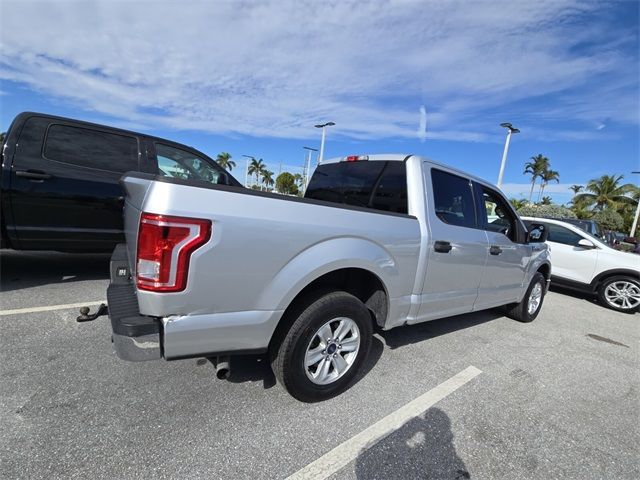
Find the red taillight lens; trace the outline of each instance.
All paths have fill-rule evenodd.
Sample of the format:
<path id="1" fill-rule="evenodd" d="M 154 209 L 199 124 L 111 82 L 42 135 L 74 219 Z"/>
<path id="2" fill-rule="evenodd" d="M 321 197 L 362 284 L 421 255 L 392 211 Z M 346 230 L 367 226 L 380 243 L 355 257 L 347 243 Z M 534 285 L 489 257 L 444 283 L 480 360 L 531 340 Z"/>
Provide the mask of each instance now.
<path id="1" fill-rule="evenodd" d="M 367 160 L 369 159 L 368 155 L 354 155 L 350 156 L 347 156 L 346 159 L 347 162 L 351 162 Z"/>
<path id="2" fill-rule="evenodd" d="M 136 270 L 136 284 L 139 289 L 151 291 L 172 292 L 182 291 L 186 288 L 190 255 L 198 248 L 207 242 L 211 235 L 211 222 L 207 220 L 142 213 L 140 220 L 137 249 Z"/>

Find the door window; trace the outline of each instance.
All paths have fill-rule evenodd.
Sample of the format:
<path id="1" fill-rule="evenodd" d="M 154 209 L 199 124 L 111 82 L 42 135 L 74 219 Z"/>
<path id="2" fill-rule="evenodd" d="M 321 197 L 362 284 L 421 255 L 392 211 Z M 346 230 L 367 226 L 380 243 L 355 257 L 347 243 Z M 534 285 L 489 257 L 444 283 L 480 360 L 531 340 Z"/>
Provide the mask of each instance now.
<path id="1" fill-rule="evenodd" d="M 579 241 L 583 239 L 582 236 L 566 228 L 559 225 L 548 223 L 550 224 L 545 224 L 548 230 L 548 236 L 547 240 L 553 242 L 573 246 L 577 246 Z"/>
<path id="2" fill-rule="evenodd" d="M 199 180 L 211 183 L 217 183 L 220 178 L 220 172 L 209 163 L 200 157 L 190 152 L 159 143 L 155 143 L 158 166 L 158 170 L 160 175 L 174 178 Z"/>
<path id="3" fill-rule="evenodd" d="M 510 239 L 515 242 L 517 233 L 517 224 L 516 217 L 503 199 L 496 193 L 485 187 L 481 186 L 482 191 L 484 208 L 485 229 L 491 231 L 501 233 Z"/>
<path id="4" fill-rule="evenodd" d="M 97 130 L 54 124 L 48 130 L 43 155 L 48 159 L 73 165 L 121 173 L 138 170 L 138 143 L 136 138 Z"/>
<path id="5" fill-rule="evenodd" d="M 436 169 L 432 169 L 431 173 L 435 210 L 438 218 L 445 223 L 458 226 L 473 228 L 477 226 L 474 203 L 471 185 L 468 179 Z"/>

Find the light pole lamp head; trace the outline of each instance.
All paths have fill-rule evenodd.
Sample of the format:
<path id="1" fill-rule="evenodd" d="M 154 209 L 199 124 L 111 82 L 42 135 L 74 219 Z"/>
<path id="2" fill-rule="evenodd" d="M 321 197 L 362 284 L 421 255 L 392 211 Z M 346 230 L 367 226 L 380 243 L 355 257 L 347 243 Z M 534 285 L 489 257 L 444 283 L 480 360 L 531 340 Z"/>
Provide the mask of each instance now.
<path id="1" fill-rule="evenodd" d="M 520 133 L 520 130 L 514 127 L 513 127 L 511 123 L 506 122 L 500 124 L 501 127 L 509 129 L 510 133 Z"/>
<path id="2" fill-rule="evenodd" d="M 317 128 L 323 128 L 329 126 L 333 126 L 336 124 L 333 122 L 326 122 L 328 123 L 314 125 L 316 129 Z"/>

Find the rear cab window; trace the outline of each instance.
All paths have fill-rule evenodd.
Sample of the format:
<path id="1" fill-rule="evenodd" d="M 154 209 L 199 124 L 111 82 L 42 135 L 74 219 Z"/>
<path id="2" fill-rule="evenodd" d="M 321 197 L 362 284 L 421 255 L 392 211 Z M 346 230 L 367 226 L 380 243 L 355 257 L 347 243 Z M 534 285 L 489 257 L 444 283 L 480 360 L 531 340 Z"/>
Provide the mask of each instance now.
<path id="1" fill-rule="evenodd" d="M 334 203 L 370 208 L 376 210 L 404 214 L 408 214 L 408 204 L 406 170 L 406 162 L 396 161 L 371 161 L 365 160 L 352 162 L 344 161 L 320 165 L 316 169 L 305 194 L 305 198 L 326 201 Z"/>
<path id="2" fill-rule="evenodd" d="M 48 129 L 42 155 L 47 159 L 76 166 L 96 169 L 119 173 L 139 170 L 138 155 L 138 142 L 137 138 L 104 131 L 59 124 L 52 124 Z"/>

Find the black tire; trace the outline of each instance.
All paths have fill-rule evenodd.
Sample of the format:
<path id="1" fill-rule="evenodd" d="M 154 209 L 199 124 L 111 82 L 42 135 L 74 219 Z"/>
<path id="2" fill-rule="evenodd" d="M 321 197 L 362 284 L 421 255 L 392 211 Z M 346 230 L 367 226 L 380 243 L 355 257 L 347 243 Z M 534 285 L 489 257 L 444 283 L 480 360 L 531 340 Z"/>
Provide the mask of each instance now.
<path id="1" fill-rule="evenodd" d="M 620 312 L 632 314 L 638 312 L 640 305 L 636 305 L 635 307 L 627 308 L 623 308 L 622 305 L 618 305 L 608 299 L 606 294 L 608 289 L 616 284 L 616 283 L 621 284 L 622 282 L 634 285 L 637 290 L 640 291 L 640 281 L 636 278 L 622 275 L 605 279 L 599 286 L 597 292 L 599 302 L 606 307 Z"/>
<path id="2" fill-rule="evenodd" d="M 372 340 L 372 320 L 368 310 L 362 302 L 351 294 L 340 290 L 308 297 L 298 309 L 293 308 L 292 315 L 296 317 L 282 320 L 292 322 L 289 330 L 281 334 L 281 339 L 271 347 L 271 365 L 277 379 L 294 398 L 304 402 L 315 402 L 330 398 L 345 390 L 361 368 L 369 352 Z M 308 347 L 321 327 L 331 320 L 342 316 L 354 321 L 359 331 L 360 343 L 351 366 L 339 378 L 326 385 L 320 385 L 311 381 L 307 374 L 307 368 L 304 364 L 305 356 Z"/>
<path id="3" fill-rule="evenodd" d="M 521 302 L 507 307 L 507 316 L 515 320 L 525 323 L 532 322 L 538 315 L 541 309 L 546 291 L 546 279 L 541 273 L 537 272 L 533 277 L 529 286 Z M 540 301 L 536 309 L 533 313 L 529 313 L 529 300 L 536 285 L 540 285 L 541 289 L 541 294 Z"/>

